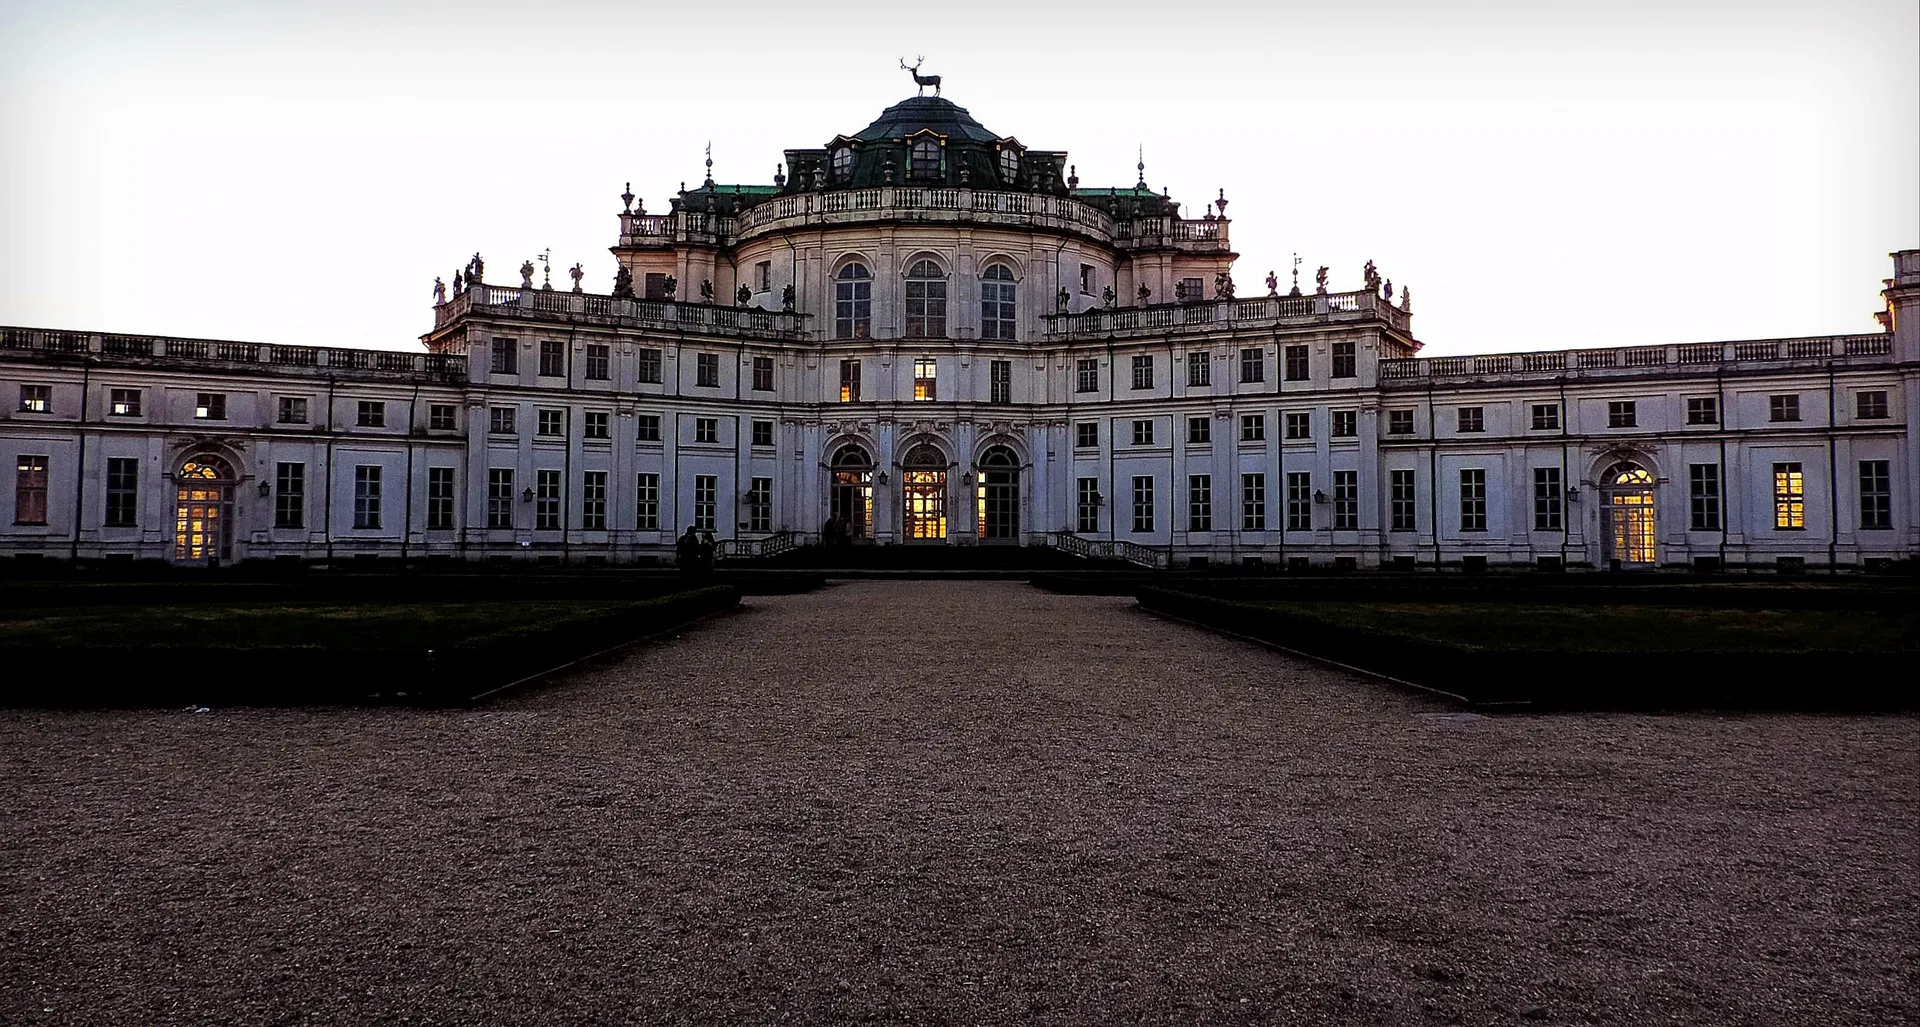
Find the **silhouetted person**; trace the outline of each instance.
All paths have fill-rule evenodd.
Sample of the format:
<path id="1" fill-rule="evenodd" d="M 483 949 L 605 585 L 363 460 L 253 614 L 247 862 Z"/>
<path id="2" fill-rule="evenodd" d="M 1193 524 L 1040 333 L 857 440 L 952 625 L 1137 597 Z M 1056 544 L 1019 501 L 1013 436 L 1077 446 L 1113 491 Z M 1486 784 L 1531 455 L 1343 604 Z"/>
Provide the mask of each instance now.
<path id="1" fill-rule="evenodd" d="M 701 568 L 701 540 L 696 530 L 690 525 L 676 543 L 676 563 L 683 577 L 691 577 L 698 573 Z"/>

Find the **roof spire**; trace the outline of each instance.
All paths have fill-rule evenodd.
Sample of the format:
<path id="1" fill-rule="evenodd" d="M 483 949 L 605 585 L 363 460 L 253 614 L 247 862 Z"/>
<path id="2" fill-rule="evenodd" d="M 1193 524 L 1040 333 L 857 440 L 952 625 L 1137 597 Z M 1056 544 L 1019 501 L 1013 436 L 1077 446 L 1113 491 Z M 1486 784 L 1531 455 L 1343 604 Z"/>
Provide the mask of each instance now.
<path id="1" fill-rule="evenodd" d="M 1139 178 L 1136 184 L 1135 189 L 1144 190 L 1148 188 L 1144 177 L 1144 147 L 1142 143 L 1138 150 L 1138 161 L 1136 167 L 1139 174 Z"/>
<path id="2" fill-rule="evenodd" d="M 706 146 L 706 157 L 705 161 L 706 175 L 704 186 L 711 189 L 714 185 L 714 181 L 712 175 L 712 169 L 713 165 L 711 141 L 709 140 Z"/>

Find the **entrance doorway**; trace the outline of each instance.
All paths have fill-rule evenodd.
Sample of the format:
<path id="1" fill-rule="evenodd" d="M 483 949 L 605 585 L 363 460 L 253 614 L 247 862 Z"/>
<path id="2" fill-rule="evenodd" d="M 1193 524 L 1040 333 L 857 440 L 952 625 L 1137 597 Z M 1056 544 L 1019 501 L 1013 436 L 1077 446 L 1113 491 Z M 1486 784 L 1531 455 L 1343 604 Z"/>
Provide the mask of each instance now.
<path id="1" fill-rule="evenodd" d="M 237 479 L 231 465 L 217 456 L 206 455 L 193 458 L 182 465 L 177 476 L 175 561 L 209 563 L 231 558 L 232 490 Z"/>
<path id="2" fill-rule="evenodd" d="M 1006 446 L 993 446 L 980 459 L 980 482 L 977 488 L 978 537 L 984 541 L 1017 541 L 1019 534 L 1019 460 Z"/>
<path id="3" fill-rule="evenodd" d="M 907 541 L 944 541 L 947 535 L 947 460 L 934 446 L 922 444 L 910 449 L 902 463 L 902 490 L 904 522 L 904 536 Z"/>
<path id="4" fill-rule="evenodd" d="M 840 447 L 832 458 L 832 485 L 830 495 L 830 513 L 847 526 L 848 537 L 855 539 L 868 539 L 872 538 L 873 464 L 872 457 L 857 445 L 848 444 Z"/>
<path id="5" fill-rule="evenodd" d="M 1637 463 L 1623 461 L 1610 466 L 1601 478 L 1603 515 L 1607 520 L 1604 534 L 1609 562 L 1624 567 L 1653 565 L 1656 561 L 1655 546 L 1656 533 L 1653 476 Z"/>

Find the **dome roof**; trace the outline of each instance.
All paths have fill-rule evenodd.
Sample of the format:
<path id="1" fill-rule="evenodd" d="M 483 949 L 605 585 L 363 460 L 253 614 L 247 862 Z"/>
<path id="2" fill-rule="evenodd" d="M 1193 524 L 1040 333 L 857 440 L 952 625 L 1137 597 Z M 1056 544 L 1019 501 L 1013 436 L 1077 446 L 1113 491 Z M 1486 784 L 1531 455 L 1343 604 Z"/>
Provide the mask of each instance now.
<path id="1" fill-rule="evenodd" d="M 916 96 L 902 101 L 888 108 L 872 123 L 852 138 L 863 141 L 876 141 L 902 138 L 913 133 L 929 129 L 943 136 L 990 143 L 1001 138 L 981 125 L 963 108 L 939 97 Z"/>

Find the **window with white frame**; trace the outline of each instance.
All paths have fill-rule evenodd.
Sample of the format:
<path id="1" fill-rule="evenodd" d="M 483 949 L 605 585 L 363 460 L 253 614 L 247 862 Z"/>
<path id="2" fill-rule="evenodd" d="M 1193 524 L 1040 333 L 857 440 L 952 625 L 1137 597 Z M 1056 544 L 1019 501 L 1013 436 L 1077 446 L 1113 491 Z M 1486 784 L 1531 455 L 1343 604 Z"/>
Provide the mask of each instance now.
<path id="1" fill-rule="evenodd" d="M 1720 422 L 1718 397 L 1707 397 L 1690 397 L 1685 400 L 1687 421 L 1688 425 L 1715 425 Z"/>
<path id="2" fill-rule="evenodd" d="M 489 433 L 493 435 L 516 435 L 516 409 L 512 407 L 497 406 L 489 408 Z"/>
<path id="3" fill-rule="evenodd" d="M 1312 528 L 1311 508 L 1312 504 L 1311 472 L 1287 472 L 1286 477 L 1286 495 L 1285 526 L 1288 531 L 1306 531 Z"/>
<path id="4" fill-rule="evenodd" d="M 1415 472 L 1410 469 L 1394 469 L 1389 472 L 1389 531 L 1416 531 L 1417 506 Z"/>
<path id="5" fill-rule="evenodd" d="M 659 515 L 659 475 L 655 472 L 639 472 L 636 477 L 635 530 L 646 531 L 658 530 L 660 526 Z"/>
<path id="6" fill-rule="evenodd" d="M 51 408 L 51 386 L 36 384 L 24 384 L 19 387 L 19 398 L 18 411 L 25 413 L 48 413 Z"/>
<path id="7" fill-rule="evenodd" d="M 1153 389 L 1153 357 L 1149 355 L 1136 355 L 1131 358 L 1132 374 L 1131 378 L 1132 388 L 1136 390 Z"/>
<path id="8" fill-rule="evenodd" d="M 455 404 L 430 403 L 428 407 L 428 421 L 427 428 L 431 431 L 452 431 L 457 429 L 457 417 Z"/>
<path id="9" fill-rule="evenodd" d="M 1563 529 L 1563 506 L 1564 496 L 1561 472 L 1559 467 L 1536 467 L 1532 469 L 1533 489 L 1534 531 L 1557 531 Z"/>
<path id="10" fill-rule="evenodd" d="M 1098 363 L 1096 359 L 1078 359 L 1076 363 L 1076 393 L 1092 393 L 1098 391 Z"/>
<path id="11" fill-rule="evenodd" d="M 585 348 L 584 380 L 601 381 L 611 380 L 610 370 L 611 358 L 610 346 L 605 344 L 587 344 Z"/>
<path id="12" fill-rule="evenodd" d="M 214 393 L 197 393 L 194 414 L 195 419 L 204 420 L 225 420 L 227 416 L 226 394 Z"/>
<path id="13" fill-rule="evenodd" d="M 1531 429 L 1536 431 L 1547 430 L 1557 430 L 1561 427 L 1560 416 L 1560 406 L 1556 403 L 1537 403 L 1531 405 Z"/>
<path id="14" fill-rule="evenodd" d="M 1487 530 L 1486 475 L 1485 469 L 1472 468 L 1459 470 L 1459 486 L 1460 532 L 1483 532 Z"/>
<path id="15" fill-rule="evenodd" d="M 1259 413 L 1241 414 L 1239 425 L 1240 429 L 1240 440 L 1244 442 L 1255 442 L 1264 440 L 1264 415 Z"/>
<path id="16" fill-rule="evenodd" d="M 700 443 L 710 444 L 719 443 L 718 418 L 706 417 L 695 417 L 694 422 L 695 432 L 694 443 Z"/>
<path id="17" fill-rule="evenodd" d="M 775 444 L 775 421 L 768 419 L 756 419 L 751 422 L 751 446 L 764 448 L 771 447 Z"/>
<path id="18" fill-rule="evenodd" d="M 536 491 L 535 530 L 559 530 L 562 526 L 562 471 L 555 469 L 541 469 L 536 471 Z"/>
<path id="19" fill-rule="evenodd" d="M 1211 476 L 1206 474 L 1188 475 L 1188 500 L 1189 516 L 1187 528 L 1188 532 L 1211 532 Z"/>
<path id="20" fill-rule="evenodd" d="M 718 388 L 720 384 L 719 357 L 718 353 L 696 353 L 696 387 Z"/>
<path id="21" fill-rule="evenodd" d="M 694 480 L 693 513 L 693 528 L 704 531 L 714 530 L 717 525 L 717 475 L 695 475 Z"/>
<path id="22" fill-rule="evenodd" d="M 1136 419 L 1131 422 L 1132 446 L 1154 446 L 1154 421 L 1150 419 Z"/>
<path id="23" fill-rule="evenodd" d="M 1856 419 L 1884 419 L 1889 416 L 1888 393 L 1883 390 L 1869 390 L 1856 393 L 1855 414 Z"/>
<path id="24" fill-rule="evenodd" d="M 1720 530 L 1722 526 L 1721 497 L 1721 478 L 1719 464 L 1689 464 L 1689 479 L 1690 529 L 1698 531 Z"/>
<path id="25" fill-rule="evenodd" d="M 749 530 L 755 532 L 767 532 L 772 530 L 773 493 L 773 479 L 769 477 L 755 477 L 750 480 L 750 486 L 747 498 Z"/>
<path id="26" fill-rule="evenodd" d="M 1769 395 L 1769 419 L 1773 422 L 1796 422 L 1801 420 L 1799 394 Z"/>
<path id="27" fill-rule="evenodd" d="M 1131 478 L 1132 492 L 1132 532 L 1137 533 L 1150 533 L 1154 531 L 1154 479 L 1150 476 L 1135 476 Z"/>
<path id="28" fill-rule="evenodd" d="M 1628 428 L 1637 427 L 1637 405 L 1635 401 L 1609 401 L 1608 406 L 1608 424 L 1610 428 Z"/>
<path id="29" fill-rule="evenodd" d="M 107 459 L 107 466 L 104 523 L 106 527 L 137 527 L 139 459 L 115 457 Z"/>
<path id="30" fill-rule="evenodd" d="M 385 403 L 381 401 L 362 400 L 357 402 L 357 415 L 356 424 L 360 427 L 385 427 Z"/>
<path id="31" fill-rule="evenodd" d="M 428 467 L 426 529 L 431 530 L 453 530 L 456 525 L 455 467 Z"/>
<path id="32" fill-rule="evenodd" d="M 594 531 L 605 530 L 607 519 L 607 472 L 597 470 L 583 471 L 581 499 L 581 530 Z"/>
<path id="33" fill-rule="evenodd" d="M 306 464 L 299 462 L 278 462 L 276 466 L 274 494 L 274 527 L 280 529 L 299 529 L 305 527 L 306 487 Z"/>
<path id="34" fill-rule="evenodd" d="M 1775 525 L 1776 530 L 1803 530 L 1805 526 L 1805 480 L 1802 464 L 1798 462 L 1780 462 L 1772 465 L 1774 487 Z"/>
<path id="35" fill-rule="evenodd" d="M 22 455 L 16 457 L 15 525 L 39 526 L 48 524 L 49 457 L 44 455 Z"/>
<path id="36" fill-rule="evenodd" d="M 1011 404 L 1011 374 L 1012 362 L 1008 360 L 990 360 L 989 365 L 989 404 L 1002 405 Z"/>
<path id="37" fill-rule="evenodd" d="M 1887 460 L 1865 460 L 1858 463 L 1859 502 L 1860 528 L 1867 530 L 1884 530 L 1893 528 L 1892 511 L 1891 463 Z"/>
<path id="38" fill-rule="evenodd" d="M 772 356 L 757 356 L 752 359 L 752 391 L 771 392 L 775 389 L 774 378 L 775 368 Z"/>
<path id="39" fill-rule="evenodd" d="M 905 284 L 906 316 L 906 333 L 909 338 L 946 338 L 947 294 L 948 284 L 945 274 L 939 266 L 931 260 L 922 259 L 914 263 L 910 269 Z"/>
<path id="40" fill-rule="evenodd" d="M 116 388 L 109 391 L 109 412 L 110 416 L 125 417 L 141 416 L 142 411 L 142 390 L 136 388 L 130 389 Z"/>
<path id="41" fill-rule="evenodd" d="M 658 443 L 662 441 L 662 418 L 660 414 L 645 413 L 635 414 L 636 434 L 637 441 L 643 443 Z"/>
<path id="42" fill-rule="evenodd" d="M 510 529 L 514 527 L 514 471 L 510 468 L 492 468 L 488 470 L 487 503 L 487 525 L 489 529 Z"/>
<path id="43" fill-rule="evenodd" d="M 1333 495 L 1332 499 L 1333 513 L 1333 529 L 1338 530 L 1356 530 L 1359 526 L 1359 503 L 1358 472 L 1351 470 L 1337 470 L 1332 472 Z"/>
<path id="44" fill-rule="evenodd" d="M 1351 410 L 1333 410 L 1330 415 L 1330 435 L 1335 438 L 1348 438 L 1357 436 L 1357 411 Z"/>
<path id="45" fill-rule="evenodd" d="M 1284 415 L 1285 438 L 1289 440 L 1303 440 L 1312 438 L 1310 415 L 1308 412 L 1289 412 Z"/>
<path id="46" fill-rule="evenodd" d="M 611 436 L 611 413 L 604 411 L 588 411 L 583 414 L 583 438 L 587 440 L 609 440 Z"/>
<path id="47" fill-rule="evenodd" d="M 981 337 L 985 339 L 1010 341 L 1016 339 L 1016 287 L 1012 269 L 1002 262 L 989 265 L 982 274 L 981 289 Z"/>
<path id="48" fill-rule="evenodd" d="M 1211 417 L 1204 415 L 1187 417 L 1187 441 L 1189 445 L 1199 445 L 1210 444 Z"/>
<path id="49" fill-rule="evenodd" d="M 381 467 L 376 464 L 355 466 L 353 508 L 354 528 L 363 530 L 378 529 L 382 527 L 381 497 Z"/>
<path id="50" fill-rule="evenodd" d="M 1191 352 L 1187 353 L 1188 375 L 1188 388 L 1201 388 L 1210 387 L 1210 353 L 1203 352 Z"/>
<path id="51" fill-rule="evenodd" d="M 913 360 L 913 397 L 915 401 L 933 401 L 938 398 L 937 387 L 937 361 L 930 357 L 921 357 Z"/>
<path id="52" fill-rule="evenodd" d="M 1387 433 L 1391 435 L 1412 435 L 1415 431 L 1415 424 L 1414 411 L 1410 409 L 1394 409 L 1387 412 L 1388 416 Z"/>
<path id="53" fill-rule="evenodd" d="M 1098 532 L 1098 513 L 1101 499 L 1098 489 L 1098 478 L 1082 477 L 1077 479 L 1076 524 L 1076 532 Z"/>
<path id="54" fill-rule="evenodd" d="M 641 348 L 635 351 L 636 365 L 636 379 L 640 384 L 659 384 L 663 382 L 662 350 L 655 348 Z"/>
<path id="55" fill-rule="evenodd" d="M 567 410 L 555 408 L 542 408 L 537 410 L 537 436 L 549 438 L 564 438 L 566 434 Z"/>
<path id="56" fill-rule="evenodd" d="M 1460 433 L 1472 433 L 1483 432 L 1485 429 L 1483 408 L 1479 406 L 1464 406 L 1457 409 L 1456 431 Z"/>
<path id="57" fill-rule="evenodd" d="M 1259 473 L 1249 473 L 1241 475 L 1242 493 L 1242 531 L 1267 531 L 1265 474 Z"/>
<path id="58" fill-rule="evenodd" d="M 309 401 L 306 397 L 282 396 L 277 400 L 278 416 L 278 424 L 306 424 L 309 420 Z"/>
<path id="59" fill-rule="evenodd" d="M 1075 426 L 1075 444 L 1076 448 L 1088 449 L 1097 448 L 1099 444 L 1098 437 L 1098 422 L 1077 422 Z"/>

